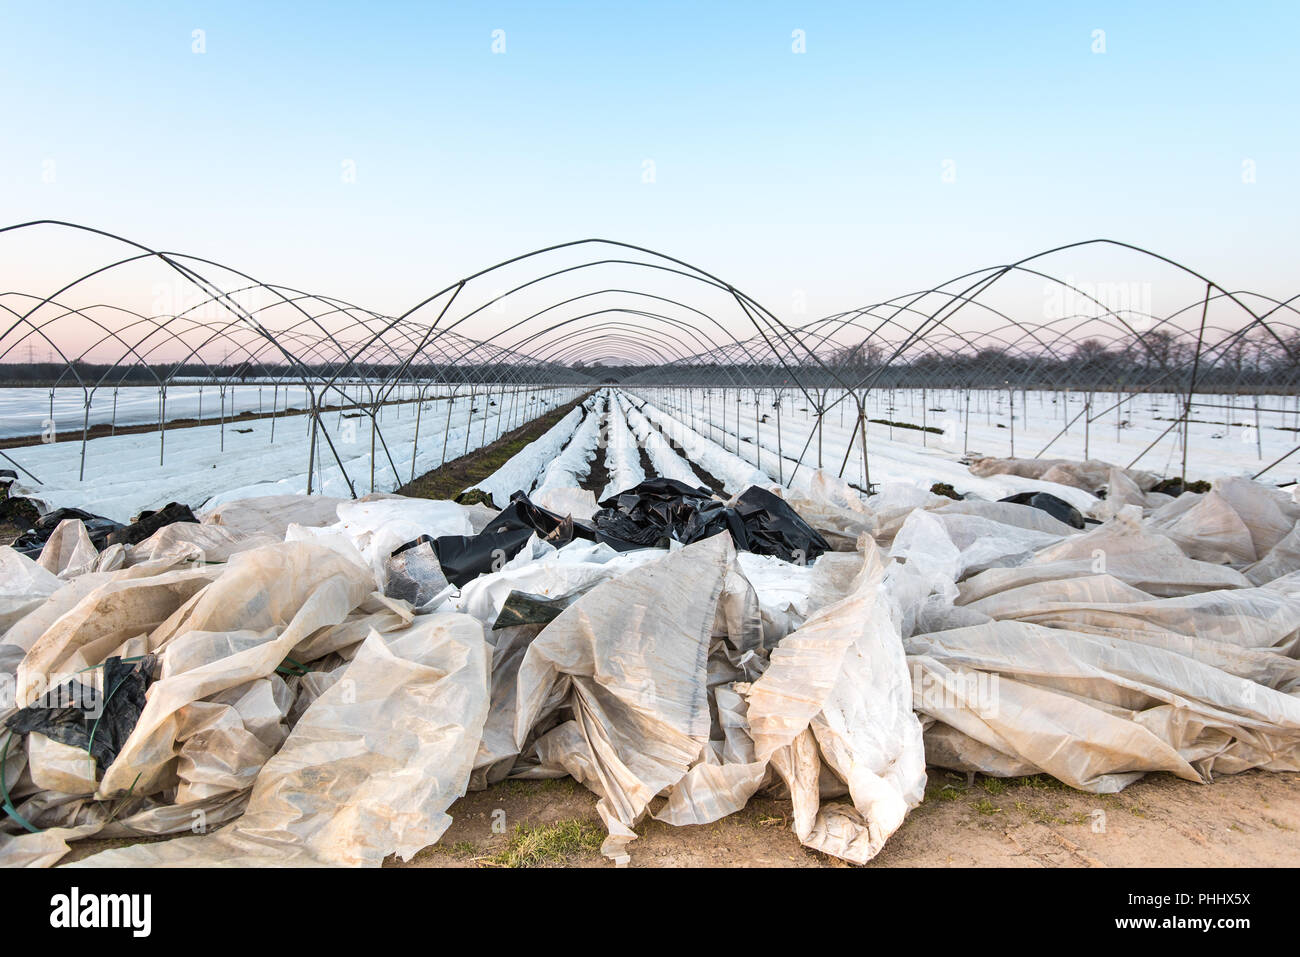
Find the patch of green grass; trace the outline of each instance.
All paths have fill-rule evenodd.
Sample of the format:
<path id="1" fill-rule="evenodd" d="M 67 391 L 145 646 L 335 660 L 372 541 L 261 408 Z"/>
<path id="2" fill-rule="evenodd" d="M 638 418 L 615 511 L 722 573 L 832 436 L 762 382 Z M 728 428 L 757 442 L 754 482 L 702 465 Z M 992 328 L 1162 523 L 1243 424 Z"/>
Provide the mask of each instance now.
<path id="1" fill-rule="evenodd" d="M 1068 785 L 1049 775 L 1043 774 L 1034 775 L 1005 779 L 1005 783 L 1010 786 L 1026 787 L 1035 790 L 1071 790 Z"/>
<path id="2" fill-rule="evenodd" d="M 872 423 L 905 429 L 928 432 L 929 433 L 943 435 L 944 429 L 932 426 L 924 426 L 909 422 L 904 421 L 872 418 L 868 420 Z"/>
<path id="3" fill-rule="evenodd" d="M 503 792 L 510 795 L 526 795 L 561 792 L 570 793 L 574 792 L 578 786 L 574 779 L 568 776 L 561 778 L 539 779 L 507 779 L 496 785 Z"/>
<path id="4" fill-rule="evenodd" d="M 518 824 L 509 838 L 506 847 L 485 860 L 489 865 L 513 868 L 543 866 L 549 864 L 562 864 L 581 854 L 598 852 L 605 837 L 603 829 L 599 824 L 590 820 L 571 819 L 547 825 L 532 825 Z"/>
<path id="5" fill-rule="evenodd" d="M 982 779 L 982 788 L 989 794 L 995 796 L 1002 794 L 1007 790 L 1008 786 L 1005 779 L 986 777 Z"/>
<path id="6" fill-rule="evenodd" d="M 1002 809 L 994 805 L 986 798 L 981 799 L 970 806 L 981 814 L 990 815 L 1002 812 Z"/>

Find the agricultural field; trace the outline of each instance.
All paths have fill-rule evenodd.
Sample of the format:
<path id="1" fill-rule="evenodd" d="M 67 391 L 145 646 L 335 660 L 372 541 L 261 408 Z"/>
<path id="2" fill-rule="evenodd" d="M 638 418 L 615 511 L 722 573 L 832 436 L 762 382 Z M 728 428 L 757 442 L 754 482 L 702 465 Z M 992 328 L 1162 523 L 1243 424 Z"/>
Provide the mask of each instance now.
<path id="1" fill-rule="evenodd" d="M 14 320 L 1 337 L 0 663 L 6 688 L 0 864 L 140 867 L 223 863 L 446 866 L 1127 866 L 1153 855 L 1179 863 L 1300 863 L 1291 845 L 1300 742 L 1300 338 L 1281 303 L 1199 283 L 1165 315 L 1119 310 L 1004 323 L 1010 307 L 943 287 L 897 299 L 789 328 L 755 301 L 704 272 L 638 247 L 588 240 L 518 257 L 451 284 L 397 317 L 265 285 L 204 293 L 240 320 L 107 309 L 103 295 L 76 309 L 68 293 L 7 299 Z M 65 361 L 19 362 L 36 341 L 53 343 Z"/>

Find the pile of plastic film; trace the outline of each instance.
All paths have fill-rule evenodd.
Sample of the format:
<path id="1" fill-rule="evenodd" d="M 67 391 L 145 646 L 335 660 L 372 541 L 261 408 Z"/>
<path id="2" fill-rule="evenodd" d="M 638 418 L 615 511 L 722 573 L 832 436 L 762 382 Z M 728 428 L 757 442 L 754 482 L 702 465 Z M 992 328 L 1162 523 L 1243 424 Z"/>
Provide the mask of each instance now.
<path id="1" fill-rule="evenodd" d="M 505 779 L 572 776 L 597 792 L 611 859 L 627 862 L 639 827 L 650 815 L 677 825 L 718 820 L 760 793 L 788 794 L 796 801 L 795 832 L 807 845 L 858 863 L 870 859 L 924 793 L 924 760 L 896 611 L 882 585 L 886 567 L 865 514 L 831 500 L 790 500 L 756 486 L 725 502 L 692 485 L 653 479 L 607 499 L 586 519 L 550 511 L 518 492 L 504 509 L 378 494 L 354 501 L 290 495 L 231 502 L 186 516 L 173 507 L 114 544 L 87 527 L 96 517 L 62 516 L 34 558 L 0 547 L 0 666 L 15 693 L 2 713 L 0 864 L 59 864 L 78 841 L 150 837 L 171 839 L 79 854 L 78 866 L 377 864 L 394 855 L 405 858 L 440 840 L 458 796 Z"/>

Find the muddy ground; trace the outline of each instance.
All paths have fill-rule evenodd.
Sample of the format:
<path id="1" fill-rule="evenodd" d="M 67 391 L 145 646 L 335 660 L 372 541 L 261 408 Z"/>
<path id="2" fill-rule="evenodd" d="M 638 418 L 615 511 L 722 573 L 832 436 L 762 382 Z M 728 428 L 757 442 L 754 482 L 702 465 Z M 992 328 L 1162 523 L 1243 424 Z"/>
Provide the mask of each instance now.
<path id="1" fill-rule="evenodd" d="M 1115 795 L 1094 795 L 1075 791 L 1046 776 L 1004 780 L 979 776 L 969 785 L 966 776 L 931 767 L 926 796 L 868 867 L 1114 867 L 1137 866 L 1210 867 L 1300 865 L 1300 774 L 1251 771 L 1199 785 L 1163 773 L 1150 775 Z M 571 780 L 506 782 L 466 796 L 449 808 L 454 822 L 439 844 L 420 852 L 407 864 L 392 860 L 392 866 L 424 867 L 565 866 L 592 867 L 613 866 L 598 853 L 603 835 L 593 794 Z M 740 812 L 714 824 L 679 828 L 648 819 L 635 829 L 641 837 L 630 846 L 632 867 L 744 866 L 751 867 L 832 867 L 849 865 L 802 847 L 790 829 L 790 801 L 758 798 Z"/>

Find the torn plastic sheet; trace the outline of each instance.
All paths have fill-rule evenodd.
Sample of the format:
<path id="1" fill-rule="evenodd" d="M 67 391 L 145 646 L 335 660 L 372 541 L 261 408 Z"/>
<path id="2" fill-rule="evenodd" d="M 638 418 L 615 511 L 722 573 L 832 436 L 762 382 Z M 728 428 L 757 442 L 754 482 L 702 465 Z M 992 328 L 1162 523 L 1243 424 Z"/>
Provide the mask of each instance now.
<path id="1" fill-rule="evenodd" d="M 342 676 L 310 705 L 281 747 L 256 776 L 245 812 L 233 825 L 213 833 L 103 851 L 72 866 L 87 867 L 192 866 L 377 866 L 392 853 L 406 859 L 439 839 L 451 822 L 446 810 L 465 790 L 488 703 L 488 655 L 480 624 L 466 615 L 439 614 L 421 617 L 409 629 L 386 637 L 373 632 L 364 642 Z"/>

